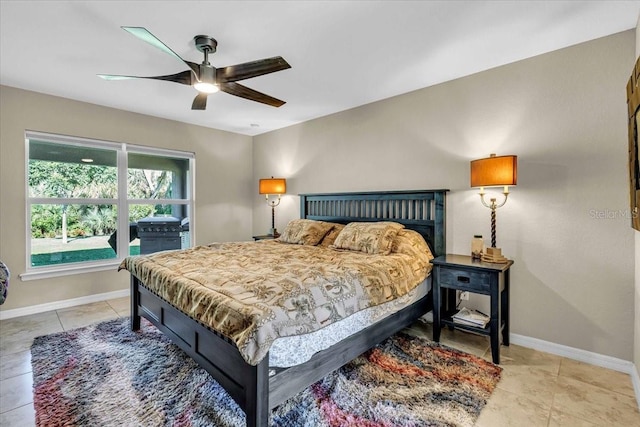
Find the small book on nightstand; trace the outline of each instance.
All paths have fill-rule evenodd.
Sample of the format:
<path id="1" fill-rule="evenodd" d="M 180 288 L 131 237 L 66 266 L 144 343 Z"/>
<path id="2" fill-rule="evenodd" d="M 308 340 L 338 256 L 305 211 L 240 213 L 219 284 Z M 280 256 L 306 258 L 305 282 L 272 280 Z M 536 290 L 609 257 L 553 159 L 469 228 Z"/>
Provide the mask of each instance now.
<path id="1" fill-rule="evenodd" d="M 490 319 L 488 316 L 475 310 L 471 310 L 464 307 L 455 314 L 452 317 L 453 322 L 464 325 L 474 326 L 482 328 L 486 327 L 486 326 Z"/>

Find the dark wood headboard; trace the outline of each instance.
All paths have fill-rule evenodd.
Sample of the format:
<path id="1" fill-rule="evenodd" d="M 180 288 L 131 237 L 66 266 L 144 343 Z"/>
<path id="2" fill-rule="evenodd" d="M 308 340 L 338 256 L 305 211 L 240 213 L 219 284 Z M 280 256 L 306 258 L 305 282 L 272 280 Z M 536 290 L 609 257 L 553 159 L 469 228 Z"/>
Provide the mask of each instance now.
<path id="1" fill-rule="evenodd" d="M 403 224 L 407 228 L 417 231 L 425 238 L 435 256 L 444 255 L 446 251 L 446 231 L 445 222 L 446 194 L 449 190 L 408 190 L 404 191 L 363 192 L 307 194 L 300 194 L 300 217 L 317 220 L 341 223 L 388 220 Z"/>

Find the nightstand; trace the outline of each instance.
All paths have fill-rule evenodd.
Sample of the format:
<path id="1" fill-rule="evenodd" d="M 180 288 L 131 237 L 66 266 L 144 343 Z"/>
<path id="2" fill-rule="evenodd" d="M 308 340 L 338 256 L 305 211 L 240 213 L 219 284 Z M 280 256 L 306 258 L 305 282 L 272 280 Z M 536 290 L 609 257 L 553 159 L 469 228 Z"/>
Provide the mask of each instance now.
<path id="1" fill-rule="evenodd" d="M 252 236 L 254 240 L 254 241 L 263 240 L 268 240 L 277 238 L 278 236 L 277 237 L 272 235 L 260 235 L 256 236 Z"/>
<path id="2" fill-rule="evenodd" d="M 500 332 L 502 336 L 502 342 L 505 346 L 509 346 L 509 270 L 514 261 L 510 260 L 506 264 L 491 263 L 475 260 L 468 256 L 447 254 L 436 258 L 430 262 L 434 265 L 433 280 L 433 340 L 439 342 L 442 325 L 490 336 L 493 363 L 500 364 Z M 454 323 L 451 317 L 456 311 L 455 290 L 471 292 L 490 296 L 490 320 L 485 328 L 470 326 Z M 446 305 L 442 307 L 443 297 L 443 292 L 446 296 Z"/>

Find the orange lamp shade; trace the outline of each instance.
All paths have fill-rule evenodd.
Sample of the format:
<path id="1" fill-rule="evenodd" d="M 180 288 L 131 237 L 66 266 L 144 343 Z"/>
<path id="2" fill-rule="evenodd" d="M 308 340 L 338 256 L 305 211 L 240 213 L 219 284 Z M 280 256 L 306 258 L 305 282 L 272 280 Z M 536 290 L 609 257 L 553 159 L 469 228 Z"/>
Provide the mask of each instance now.
<path id="1" fill-rule="evenodd" d="M 278 195 L 286 193 L 286 179 L 282 178 L 275 178 L 271 177 L 273 178 L 261 179 L 259 181 L 259 194 L 267 194 Z"/>
<path id="2" fill-rule="evenodd" d="M 492 154 L 490 157 L 471 161 L 470 166 L 470 181 L 471 187 L 508 186 L 517 184 L 517 156 L 513 155 L 501 156 L 496 156 Z"/>

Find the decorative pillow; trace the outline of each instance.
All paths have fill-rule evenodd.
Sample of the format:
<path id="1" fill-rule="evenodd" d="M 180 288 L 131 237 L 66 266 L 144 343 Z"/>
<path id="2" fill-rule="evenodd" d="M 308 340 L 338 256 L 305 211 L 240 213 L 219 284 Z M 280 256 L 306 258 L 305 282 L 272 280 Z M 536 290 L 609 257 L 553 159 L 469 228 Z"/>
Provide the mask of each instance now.
<path id="1" fill-rule="evenodd" d="M 427 263 L 434 258 L 434 257 L 427 243 L 420 233 L 419 233 L 414 230 L 404 229 L 399 231 L 392 244 L 391 253 L 397 253 L 409 255 L 413 257 L 426 259 Z"/>
<path id="2" fill-rule="evenodd" d="M 345 249 L 364 252 L 365 253 L 386 255 L 390 253 L 392 244 L 394 239 L 400 230 L 404 228 L 402 224 L 391 222 L 353 222 L 346 225 L 340 233 L 331 247 L 338 249 Z"/>
<path id="3" fill-rule="evenodd" d="M 334 223 L 332 229 L 326 234 L 322 240 L 317 246 L 324 247 L 328 247 L 334 244 L 335 240 L 342 230 L 344 229 L 345 225 L 338 223 Z"/>
<path id="4" fill-rule="evenodd" d="M 330 230 L 334 227 L 334 223 L 304 219 L 296 219 L 289 222 L 279 239 L 282 242 L 294 244 L 313 245 L 317 245 Z"/>

